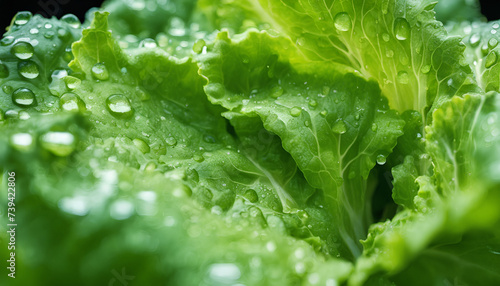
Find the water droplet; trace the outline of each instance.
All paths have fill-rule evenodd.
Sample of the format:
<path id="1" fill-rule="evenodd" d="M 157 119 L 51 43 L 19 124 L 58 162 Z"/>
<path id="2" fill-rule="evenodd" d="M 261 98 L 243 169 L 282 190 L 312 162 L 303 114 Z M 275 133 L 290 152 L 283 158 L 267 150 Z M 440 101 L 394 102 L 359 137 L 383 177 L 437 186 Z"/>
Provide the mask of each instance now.
<path id="1" fill-rule="evenodd" d="M 251 189 L 247 189 L 249 190 L 246 190 L 243 196 L 249 201 L 253 203 L 254 203 L 258 201 L 258 196 L 255 190 Z"/>
<path id="2" fill-rule="evenodd" d="M 276 86 L 271 89 L 270 96 L 273 98 L 277 98 L 282 95 L 284 91 L 282 87 L 280 86 Z"/>
<path id="3" fill-rule="evenodd" d="M 2 88 L 3 92 L 10 95 L 13 91 L 13 88 L 9 85 L 6 85 L 2 86 Z"/>
<path id="4" fill-rule="evenodd" d="M 9 76 L 9 71 L 6 65 L 0 60 L 0 78 L 5 78 Z"/>
<path id="5" fill-rule="evenodd" d="M 23 107 L 27 107 L 29 106 L 36 105 L 36 100 L 35 95 L 30 89 L 26 88 L 18 88 L 12 95 L 12 101 L 17 105 Z"/>
<path id="6" fill-rule="evenodd" d="M 79 20 L 75 15 L 71 14 L 65 14 L 60 20 L 66 23 L 71 27 L 75 29 L 76 29 L 80 28 L 81 24 Z"/>
<path id="7" fill-rule="evenodd" d="M 301 110 L 302 112 L 301 108 L 297 107 L 293 107 L 290 111 L 290 115 L 294 117 L 297 117 L 301 115 Z"/>
<path id="8" fill-rule="evenodd" d="M 204 161 L 204 157 L 200 155 L 197 154 L 193 156 L 193 160 L 200 163 Z"/>
<path id="9" fill-rule="evenodd" d="M 345 12 L 339 12 L 334 18 L 334 24 L 336 29 L 340 31 L 349 31 L 352 27 L 352 23 L 349 14 L 348 14 Z"/>
<path id="10" fill-rule="evenodd" d="M 52 24 L 48 23 L 47 22 L 44 26 L 44 28 L 49 29 L 53 27 Z"/>
<path id="11" fill-rule="evenodd" d="M 38 65 L 34 62 L 30 60 L 26 61 L 22 61 L 18 63 L 18 71 L 20 75 L 26 78 L 31 79 L 37 78 L 39 75 L 39 69 Z"/>
<path id="12" fill-rule="evenodd" d="M 144 140 L 137 138 L 132 140 L 134 141 L 133 142 L 136 147 L 144 154 L 149 153 L 150 151 L 150 147 Z"/>
<path id="13" fill-rule="evenodd" d="M 30 43 L 24 42 L 17 42 L 11 49 L 11 53 L 17 57 L 18 58 L 23 60 L 28 59 L 32 57 L 34 53 L 34 49 L 32 45 Z"/>
<path id="14" fill-rule="evenodd" d="M 63 110 L 71 112 L 82 112 L 86 110 L 86 106 L 85 104 L 78 95 L 74 93 L 69 92 L 64 94 L 63 94 L 60 99 L 60 106 Z"/>
<path id="15" fill-rule="evenodd" d="M 313 99 L 309 101 L 309 106 L 314 107 L 318 106 L 317 105 L 317 101 Z"/>
<path id="16" fill-rule="evenodd" d="M 430 71 L 431 67 L 430 65 L 423 65 L 420 70 L 423 74 L 426 74 Z"/>
<path id="17" fill-rule="evenodd" d="M 107 80 L 109 77 L 109 73 L 104 63 L 97 63 L 92 67 L 91 72 L 93 77 L 98 80 Z"/>
<path id="18" fill-rule="evenodd" d="M 130 201 L 124 200 L 117 200 L 111 205 L 110 210 L 110 216 L 115 219 L 118 220 L 123 220 L 129 218 L 134 212 L 134 205 Z"/>
<path id="19" fill-rule="evenodd" d="M 73 90 L 77 88 L 81 83 L 81 80 L 75 77 L 71 76 L 65 76 L 63 80 L 64 80 L 65 84 L 68 89 Z"/>
<path id="20" fill-rule="evenodd" d="M 216 140 L 214 136 L 210 135 L 204 135 L 203 140 L 208 143 L 212 143 L 212 144 L 216 142 Z"/>
<path id="21" fill-rule="evenodd" d="M 406 19 L 402 18 L 396 18 L 395 22 L 394 23 L 394 32 L 396 39 L 401 40 L 405 40 L 410 37 L 410 26 Z"/>
<path id="22" fill-rule="evenodd" d="M 177 140 L 173 137 L 169 137 L 165 139 L 167 144 L 170 146 L 175 146 L 177 144 Z"/>
<path id="23" fill-rule="evenodd" d="M 33 16 L 31 12 L 26 11 L 22 11 L 17 13 L 14 19 L 14 24 L 17 25 L 22 26 L 20 25 L 25 25 L 32 17 Z"/>
<path id="24" fill-rule="evenodd" d="M 41 146 L 48 151 L 57 156 L 64 157 L 70 155 L 75 149 L 76 145 L 76 141 L 74 135 L 68 132 L 48 132 L 40 137 Z"/>
<path id="25" fill-rule="evenodd" d="M 129 100 L 124 95 L 120 94 L 116 94 L 109 96 L 106 100 L 106 104 L 109 111 L 113 116 L 120 118 L 128 118 L 132 116 L 134 112 Z"/>
<path id="26" fill-rule="evenodd" d="M 15 39 L 13 36 L 7 36 L 5 37 L 0 40 L 0 44 L 3 46 L 5 46 L 9 45 L 13 43 Z"/>
<path id="27" fill-rule="evenodd" d="M 491 49 L 495 48 L 498 44 L 498 40 L 494 38 L 492 38 L 488 41 L 488 45 L 490 49 Z"/>
<path id="28" fill-rule="evenodd" d="M 376 161 L 378 165 L 384 165 L 386 162 L 386 156 L 385 156 L 381 154 L 380 154 L 376 157 Z"/>
<path id="29" fill-rule="evenodd" d="M 326 117 L 328 113 L 326 110 L 324 110 L 320 112 L 320 114 L 322 117 Z"/>
<path id="30" fill-rule="evenodd" d="M 206 46 L 206 42 L 203 39 L 199 39 L 194 43 L 193 47 L 193 51 L 198 54 L 199 54 L 204 50 L 202 49 Z"/>
<path id="31" fill-rule="evenodd" d="M 210 281 L 214 281 L 208 284 L 221 285 L 237 285 L 238 280 L 241 276 L 241 272 L 239 268 L 235 264 L 227 263 L 218 263 L 210 265 L 208 270 L 208 274 Z"/>
<path id="32" fill-rule="evenodd" d="M 73 58 L 72 50 L 71 46 L 67 46 L 63 54 L 63 59 L 67 62 L 71 61 Z"/>
<path id="33" fill-rule="evenodd" d="M 388 42 L 390 39 L 390 35 L 386 33 L 382 34 L 382 37 L 383 41 Z"/>
<path id="34" fill-rule="evenodd" d="M 48 39 L 50 39 L 54 37 L 55 33 L 51 31 L 48 31 L 44 33 L 44 37 Z"/>
<path id="35" fill-rule="evenodd" d="M 481 36 L 478 34 L 472 34 L 469 39 L 469 42 L 472 47 L 476 47 L 479 43 L 481 39 Z"/>
<path id="36" fill-rule="evenodd" d="M 62 39 L 64 39 L 70 36 L 70 34 L 67 30 L 63 28 L 59 28 L 57 31 L 58 37 Z"/>
<path id="37" fill-rule="evenodd" d="M 144 48 L 156 48 L 157 46 L 157 44 L 155 40 L 150 38 L 146 38 L 140 42 L 139 47 Z"/>
<path id="38" fill-rule="evenodd" d="M 15 133 L 17 134 L 13 134 L 10 138 L 10 140 L 11 146 L 20 151 L 27 151 L 31 149 L 33 142 L 33 138 L 31 134 L 27 133 Z"/>
<path id="39" fill-rule="evenodd" d="M 27 111 L 23 110 L 19 112 L 19 119 L 24 120 L 28 120 L 30 118 L 30 114 Z"/>
<path id="40" fill-rule="evenodd" d="M 39 33 L 39 30 L 37 28 L 34 28 L 30 29 L 30 34 L 34 34 L 34 35 Z"/>
<path id="41" fill-rule="evenodd" d="M 371 127 L 371 130 L 374 132 L 376 132 L 378 128 L 377 124 L 375 123 L 373 123 Z"/>
<path id="42" fill-rule="evenodd" d="M 387 48 L 386 51 L 386 57 L 391 58 L 394 56 L 394 51 L 391 49 Z"/>
<path id="43" fill-rule="evenodd" d="M 354 179 L 356 176 L 356 172 L 354 171 L 350 171 L 348 175 L 348 179 Z"/>
<path id="44" fill-rule="evenodd" d="M 409 82 L 409 76 L 407 72 L 405 71 L 400 71 L 399 73 L 398 71 L 397 77 L 397 81 L 402 84 L 408 84 Z"/>
<path id="45" fill-rule="evenodd" d="M 486 58 L 485 63 L 485 68 L 489 68 L 496 64 L 497 63 L 497 59 L 498 57 L 496 52 L 495 51 L 491 51 Z"/>
<path id="46" fill-rule="evenodd" d="M 342 134 L 346 133 L 347 129 L 346 125 L 342 119 L 339 119 L 341 120 L 336 121 L 333 126 L 332 129 L 333 132 L 338 134 Z"/>
<path id="47" fill-rule="evenodd" d="M 306 39 L 303 37 L 299 37 L 298 39 L 297 37 L 296 44 L 299 46 L 305 46 L 306 44 Z"/>

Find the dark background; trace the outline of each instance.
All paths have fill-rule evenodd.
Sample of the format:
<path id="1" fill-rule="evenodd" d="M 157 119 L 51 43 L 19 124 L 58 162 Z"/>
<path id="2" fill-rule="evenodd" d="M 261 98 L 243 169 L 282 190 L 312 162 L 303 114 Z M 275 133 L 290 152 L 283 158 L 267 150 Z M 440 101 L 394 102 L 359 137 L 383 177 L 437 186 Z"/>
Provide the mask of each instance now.
<path id="1" fill-rule="evenodd" d="M 86 11 L 93 7 L 100 7 L 103 1 L 103 0 L 0 0 L 0 35 L 4 33 L 5 29 L 10 23 L 11 20 L 17 11 L 30 11 L 34 14 L 38 13 L 47 17 L 50 16 L 55 16 L 59 18 L 65 14 L 71 13 L 74 14 L 83 20 Z M 498 0 L 490 0 L 492 1 L 481 0 L 481 12 L 490 20 L 495 20 L 500 19 L 500 9 L 498 9 L 499 4 L 500 4 Z M 5 3 L 8 1 L 8 5 Z"/>

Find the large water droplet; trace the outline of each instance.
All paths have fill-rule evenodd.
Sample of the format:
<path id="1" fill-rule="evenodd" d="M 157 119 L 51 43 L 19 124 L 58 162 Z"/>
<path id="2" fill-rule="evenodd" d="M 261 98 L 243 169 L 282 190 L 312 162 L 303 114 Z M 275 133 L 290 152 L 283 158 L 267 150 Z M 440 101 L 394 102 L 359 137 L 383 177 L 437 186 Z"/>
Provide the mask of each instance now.
<path id="1" fill-rule="evenodd" d="M 12 95 L 12 100 L 15 104 L 19 106 L 26 107 L 34 105 L 36 105 L 36 102 L 35 95 L 30 89 L 26 88 L 18 88 Z"/>
<path id="2" fill-rule="evenodd" d="M 157 46 L 157 44 L 155 40 L 150 38 L 146 38 L 140 42 L 139 47 L 144 48 L 156 48 Z"/>
<path id="3" fill-rule="evenodd" d="M 175 146 L 177 144 L 177 140 L 173 137 L 169 137 L 165 139 L 167 144 L 170 146 Z"/>
<path id="4" fill-rule="evenodd" d="M 497 59 L 498 57 L 496 52 L 495 51 L 491 51 L 486 58 L 485 63 L 485 68 L 489 68 L 496 64 L 497 63 Z"/>
<path id="5" fill-rule="evenodd" d="M 300 116 L 301 112 L 302 111 L 300 107 L 293 107 L 290 111 L 290 115 L 294 117 L 296 117 Z"/>
<path id="6" fill-rule="evenodd" d="M 30 60 L 26 61 L 22 61 L 18 63 L 18 71 L 20 75 L 26 78 L 31 79 L 37 78 L 39 75 L 39 69 L 38 65 L 34 62 Z"/>
<path id="7" fill-rule="evenodd" d="M 5 46 L 9 45 L 13 43 L 15 39 L 13 36 L 7 36 L 5 37 L 0 40 L 0 44 L 3 46 Z"/>
<path id="8" fill-rule="evenodd" d="M 342 134 L 346 133 L 347 129 L 346 125 L 343 120 L 339 119 L 341 120 L 336 121 L 333 126 L 332 129 L 333 132 L 338 134 Z"/>
<path id="9" fill-rule="evenodd" d="M 69 92 L 62 95 L 60 99 L 60 106 L 63 110 L 71 112 L 81 112 L 86 110 L 86 106 L 85 104 L 77 94 Z"/>
<path id="10" fill-rule="evenodd" d="M 31 12 L 26 11 L 22 11 L 17 13 L 14 19 L 14 24 L 17 25 L 22 26 L 20 25 L 25 25 L 32 17 L 33 16 Z"/>
<path id="11" fill-rule="evenodd" d="M 33 142 L 33 138 L 31 134 L 27 133 L 16 133 L 11 136 L 10 139 L 11 146 L 20 151 L 27 151 L 31 149 Z"/>
<path id="12" fill-rule="evenodd" d="M 276 86 L 272 88 L 270 92 L 270 96 L 273 98 L 277 98 L 281 96 L 282 95 L 284 91 L 282 87 L 280 86 Z"/>
<path id="13" fill-rule="evenodd" d="M 139 138 L 137 138 L 133 140 L 134 145 L 144 154 L 149 153 L 150 151 L 150 146 L 143 140 Z"/>
<path id="14" fill-rule="evenodd" d="M 386 162 L 386 156 L 385 156 L 381 154 L 380 154 L 376 157 L 376 161 L 378 165 L 384 165 Z"/>
<path id="15" fill-rule="evenodd" d="M 75 77 L 71 76 L 66 76 L 65 78 L 64 76 L 64 81 L 67 88 L 71 90 L 75 89 L 81 84 L 81 80 Z"/>
<path id="16" fill-rule="evenodd" d="M 390 35 L 386 33 L 382 34 L 382 37 L 383 41 L 388 42 L 390 39 Z"/>
<path id="17" fill-rule="evenodd" d="M 71 154 L 75 149 L 76 145 L 76 141 L 74 135 L 68 132 L 48 132 L 41 136 L 40 141 L 43 148 L 57 156 L 63 157 Z"/>
<path id="18" fill-rule="evenodd" d="M 423 65 L 420 70 L 423 74 L 426 74 L 430 71 L 431 67 L 430 65 Z"/>
<path id="19" fill-rule="evenodd" d="M 408 84 L 409 82 L 409 76 L 407 72 L 405 71 L 400 71 L 399 73 L 398 71 L 397 77 L 397 81 L 402 84 Z"/>
<path id="20" fill-rule="evenodd" d="M 399 40 L 405 40 L 410 37 L 410 26 L 406 19 L 402 18 L 397 18 L 394 23 L 394 31 L 395 37 Z"/>
<path id="21" fill-rule="evenodd" d="M 193 51 L 198 54 L 202 53 L 203 49 L 206 45 L 206 43 L 203 39 L 199 39 L 194 43 L 193 47 Z"/>
<path id="22" fill-rule="evenodd" d="M 9 85 L 6 85 L 2 86 L 2 88 L 3 92 L 10 95 L 13 91 L 13 88 Z"/>
<path id="23" fill-rule="evenodd" d="M 490 49 L 491 49 L 495 48 L 498 44 L 498 40 L 496 38 L 492 38 L 488 41 L 488 45 Z"/>
<path id="24" fill-rule="evenodd" d="M 62 21 L 66 23 L 71 27 L 76 29 L 79 28 L 80 28 L 81 24 L 77 16 L 76 16 L 72 14 L 66 14 L 61 18 L 61 22 Z"/>
<path id="25" fill-rule="evenodd" d="M 9 71 L 6 65 L 0 60 L 0 78 L 5 78 L 9 76 Z"/>
<path id="26" fill-rule="evenodd" d="M 339 12 L 334 18 L 334 24 L 336 29 L 340 31 L 349 31 L 352 27 L 352 23 L 349 14 L 348 14 L 345 12 Z"/>
<path id="27" fill-rule="evenodd" d="M 481 36 L 478 34 L 474 34 L 470 36 L 469 42 L 472 47 L 476 47 L 479 43 L 481 39 Z"/>
<path id="28" fill-rule="evenodd" d="M 213 264 L 209 267 L 208 273 L 209 279 L 211 282 L 210 284 L 221 285 L 236 285 L 238 280 L 241 276 L 241 272 L 237 265 L 229 263 L 219 263 Z"/>
<path id="29" fill-rule="evenodd" d="M 134 112 L 129 100 L 123 95 L 121 94 L 116 94 L 109 96 L 106 100 L 106 104 L 109 111 L 113 116 L 120 118 L 128 118 L 132 116 Z"/>
<path id="30" fill-rule="evenodd" d="M 253 203 L 257 202 L 258 200 L 258 196 L 255 190 L 251 189 L 249 189 L 245 191 L 244 196 L 247 200 Z"/>
<path id="31" fill-rule="evenodd" d="M 28 59 L 32 57 L 34 53 L 34 49 L 32 45 L 30 43 L 24 42 L 17 42 L 11 49 L 11 53 L 17 57 L 18 58 L 23 60 Z"/>
<path id="32" fill-rule="evenodd" d="M 109 73 L 104 63 L 97 63 L 92 67 L 91 71 L 92 75 L 95 79 L 102 80 L 107 80 L 109 77 Z"/>

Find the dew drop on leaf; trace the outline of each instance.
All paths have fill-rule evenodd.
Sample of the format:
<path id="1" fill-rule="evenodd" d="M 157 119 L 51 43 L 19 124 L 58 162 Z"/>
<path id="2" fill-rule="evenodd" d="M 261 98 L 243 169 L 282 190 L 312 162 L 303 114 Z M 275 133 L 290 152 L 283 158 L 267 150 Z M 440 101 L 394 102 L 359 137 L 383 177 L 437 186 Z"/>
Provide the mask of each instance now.
<path id="1" fill-rule="evenodd" d="M 340 31 L 349 31 L 352 27 L 352 23 L 349 14 L 348 14 L 345 12 L 341 12 L 337 14 L 336 14 L 334 18 L 334 24 L 336 29 Z"/>
<path id="2" fill-rule="evenodd" d="M 426 74 L 430 71 L 431 67 L 430 65 L 423 65 L 420 70 L 423 74 Z"/>
<path id="3" fill-rule="evenodd" d="M 491 51 L 486 58 L 485 63 L 485 68 L 489 68 L 496 64 L 497 62 L 498 56 L 496 52 L 495 51 Z"/>
<path id="4" fill-rule="evenodd" d="M 476 47 L 479 43 L 481 39 L 481 36 L 478 34 L 472 34 L 469 39 L 469 43 L 472 47 Z"/>
<path id="5" fill-rule="evenodd" d="M 18 63 L 18 71 L 20 75 L 26 78 L 31 79 L 37 78 L 39 75 L 39 68 L 37 64 L 34 62 L 29 60 L 27 61 L 22 61 Z"/>
<path id="6" fill-rule="evenodd" d="M 32 45 L 30 43 L 24 42 L 17 42 L 11 49 L 11 53 L 18 58 L 24 60 L 28 59 L 32 57 L 34 53 L 34 49 Z"/>
<path id="7" fill-rule="evenodd" d="M 398 71 L 397 77 L 397 81 L 402 84 L 408 84 L 409 82 L 409 76 L 407 72 L 405 71 L 400 71 L 399 73 Z"/>
<path id="8" fill-rule="evenodd" d="M 5 37 L 0 40 L 0 44 L 3 46 L 5 46 L 9 45 L 13 43 L 15 39 L 13 36 L 7 36 Z"/>
<path id="9" fill-rule="evenodd" d="M 380 154 L 376 157 L 376 161 L 378 165 L 383 165 L 385 164 L 387 159 L 385 158 L 387 157 L 381 154 Z"/>
<path id="10" fill-rule="evenodd" d="M 124 95 L 120 94 L 116 94 L 109 96 L 106 100 L 106 104 L 107 108 L 112 115 L 119 118 L 128 118 L 132 116 L 134 112 L 134 111 L 129 101 Z"/>
<path id="11" fill-rule="evenodd" d="M 91 71 L 93 77 L 98 80 L 107 80 L 109 77 L 109 73 L 104 63 L 96 63 L 96 64 L 92 66 Z"/>
<path id="12" fill-rule="evenodd" d="M 410 35 L 410 26 L 406 19 L 402 18 L 397 18 L 394 23 L 394 32 L 396 39 L 401 40 L 406 40 Z"/>
<path id="13" fill-rule="evenodd" d="M 339 119 L 333 126 L 332 129 L 333 132 L 338 134 L 342 134 L 346 133 L 347 129 L 347 128 L 343 120 Z"/>
<path id="14" fill-rule="evenodd" d="M 63 157 L 69 155 L 75 150 L 76 142 L 74 135 L 68 132 L 48 132 L 40 137 L 40 142 L 42 147 L 53 154 L 57 156 Z"/>
<path id="15" fill-rule="evenodd" d="M 14 19 L 14 24 L 17 25 L 21 26 L 26 24 L 32 17 L 33 16 L 31 12 L 26 11 L 22 11 L 22 12 L 17 13 Z"/>
<path id="16" fill-rule="evenodd" d="M 5 78 L 9 76 L 9 71 L 6 65 L 0 60 L 0 78 Z"/>
<path id="17" fill-rule="evenodd" d="M 495 48 L 498 44 L 498 40 L 494 38 L 492 38 L 488 41 L 488 45 L 490 49 L 491 49 Z"/>
<path id="18" fill-rule="evenodd" d="M 26 88 L 18 88 L 12 95 L 12 99 L 13 103 L 19 106 L 26 107 L 34 105 L 36 105 L 36 102 L 35 95 L 30 89 Z"/>
<path id="19" fill-rule="evenodd" d="M 290 115 L 294 117 L 297 117 L 301 115 L 301 110 L 302 112 L 301 108 L 297 107 L 293 107 L 290 111 Z"/>
<path id="20" fill-rule="evenodd" d="M 81 112 L 86 110 L 86 106 L 85 104 L 77 94 L 70 92 L 69 92 L 62 95 L 60 101 L 60 106 L 63 110 L 72 112 L 76 112 L 80 111 Z"/>
<path id="21" fill-rule="evenodd" d="M 61 18 L 61 22 L 62 21 L 66 23 L 71 27 L 75 29 L 80 28 L 81 24 L 79 20 L 75 15 L 71 14 L 66 14 Z"/>

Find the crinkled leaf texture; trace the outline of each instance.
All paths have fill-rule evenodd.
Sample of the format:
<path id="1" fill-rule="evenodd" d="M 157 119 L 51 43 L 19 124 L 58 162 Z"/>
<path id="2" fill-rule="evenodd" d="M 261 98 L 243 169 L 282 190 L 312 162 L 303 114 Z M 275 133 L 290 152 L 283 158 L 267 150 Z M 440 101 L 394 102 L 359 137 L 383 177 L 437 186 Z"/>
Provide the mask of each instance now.
<path id="1" fill-rule="evenodd" d="M 16 220 L 18 225 L 16 258 L 19 276 L 4 283 L 5 275 L 0 277 L 1 285 L 104 285 L 112 283 L 116 273 L 127 273 L 139 285 L 500 285 L 500 192 L 500 110 L 497 23 L 475 23 L 455 21 L 483 21 L 477 10 L 458 5 L 452 15 L 443 10 L 450 1 L 434 2 L 410 0 L 375 0 L 303 1 L 261 0 L 139 1 L 109 0 L 82 25 L 70 14 L 59 20 L 18 13 L 0 43 L 0 171 L 16 171 Z M 7 196 L 1 196 L 0 240 L 7 241 Z M 385 202 L 396 213 L 375 214 Z M 7 191 L 6 176 L 1 177 L 1 189 Z M 449 34 L 435 16 L 446 23 Z M 0 253 L 9 256 L 5 246 Z"/>

